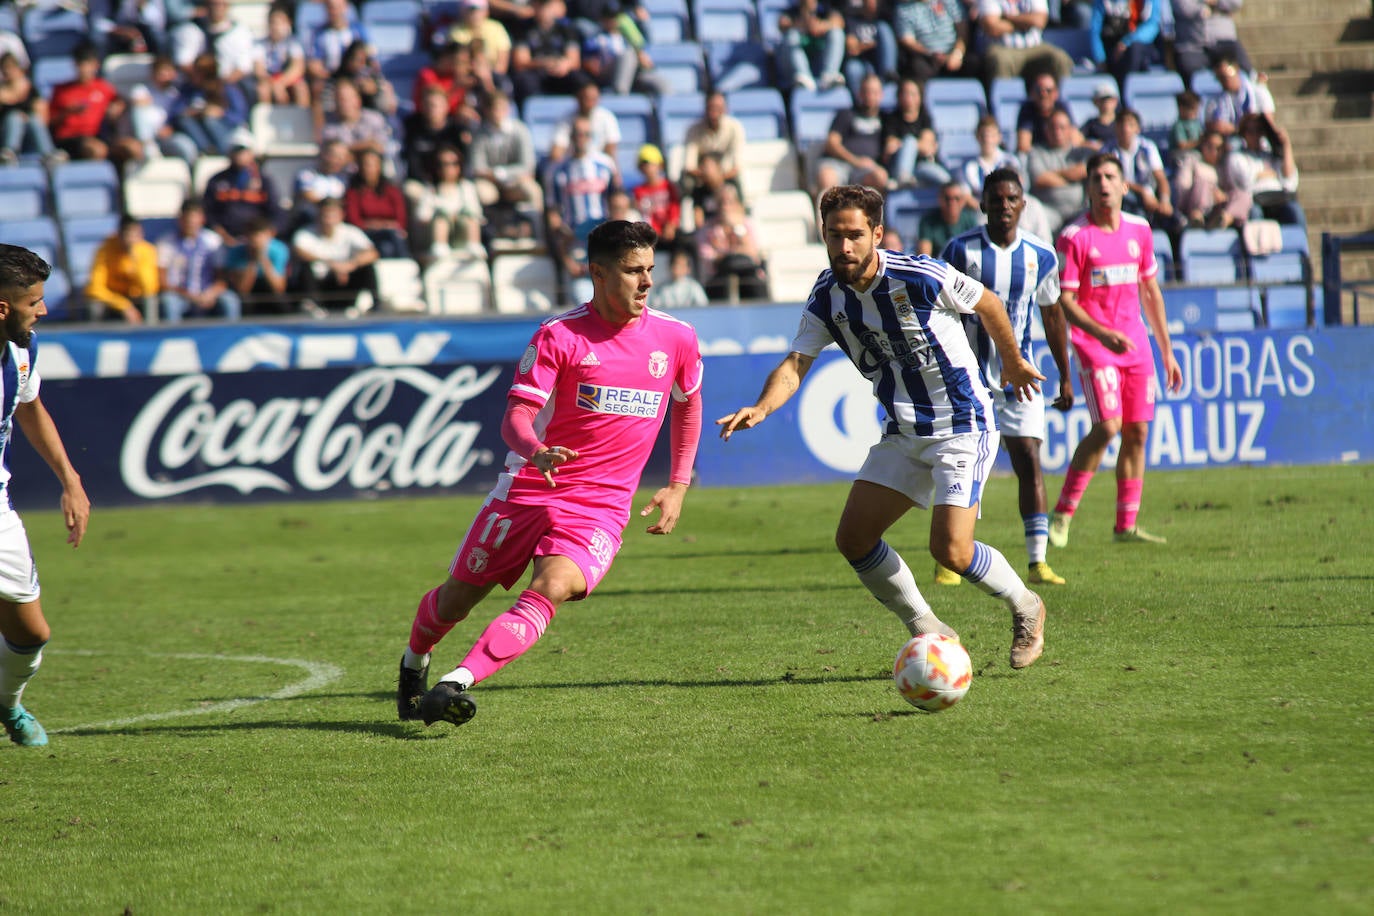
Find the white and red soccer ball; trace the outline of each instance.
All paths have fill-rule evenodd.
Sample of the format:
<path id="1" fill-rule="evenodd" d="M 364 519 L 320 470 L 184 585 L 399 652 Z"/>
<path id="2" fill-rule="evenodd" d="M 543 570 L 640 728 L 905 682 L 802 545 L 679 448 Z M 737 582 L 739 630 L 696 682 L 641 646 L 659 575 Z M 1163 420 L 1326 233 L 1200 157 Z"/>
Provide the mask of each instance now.
<path id="1" fill-rule="evenodd" d="M 913 707 L 928 712 L 938 712 L 953 706 L 968 692 L 972 678 L 972 666 L 968 653 L 957 640 L 938 634 L 921 634 L 913 638 L 901 649 L 895 660 L 893 674 L 897 690 Z"/>

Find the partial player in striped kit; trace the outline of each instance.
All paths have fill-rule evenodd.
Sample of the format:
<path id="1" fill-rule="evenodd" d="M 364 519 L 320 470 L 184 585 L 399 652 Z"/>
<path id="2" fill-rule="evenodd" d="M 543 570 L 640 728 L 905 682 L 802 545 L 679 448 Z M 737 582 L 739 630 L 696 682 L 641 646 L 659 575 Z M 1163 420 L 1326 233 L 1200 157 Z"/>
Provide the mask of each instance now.
<path id="1" fill-rule="evenodd" d="M 1061 307 L 1069 324 L 1084 394 L 1094 424 L 1075 450 L 1050 522 L 1049 541 L 1055 548 L 1067 547 L 1071 520 L 1111 441 L 1122 436 L 1116 464 L 1117 498 L 1114 538 L 1117 542 L 1163 543 L 1165 538 L 1142 531 L 1137 525 L 1146 463 L 1145 445 L 1154 410 L 1156 388 L 1155 363 L 1141 308 L 1163 358 L 1166 386 L 1173 392 L 1182 386 L 1182 372 L 1171 348 L 1164 303 L 1158 283 L 1151 228 L 1143 218 L 1121 211 L 1126 186 L 1120 161 L 1111 153 L 1100 153 L 1087 161 L 1088 212 L 1064 228 L 1058 244 L 1061 260 Z"/>
<path id="2" fill-rule="evenodd" d="M 70 544 L 78 548 L 86 532 L 91 505 L 52 420 L 39 397 L 40 381 L 36 364 L 37 349 L 32 332 L 37 321 L 47 313 L 43 288 L 52 268 L 43 259 L 25 248 L 0 244 L 0 324 L 4 339 L 0 343 L 0 453 L 6 453 L 15 422 L 23 430 L 24 436 L 53 471 L 62 485 L 61 506 Z M 38 575 L 22 520 L 14 510 L 9 493 L 10 474 L 6 460 L 0 462 L 0 637 L 0 721 L 12 742 L 24 746 L 45 746 L 48 742 L 46 732 L 20 702 L 25 686 L 40 667 L 43 647 L 50 637 L 50 628 L 42 612 Z"/>
<path id="3" fill-rule="evenodd" d="M 870 383 L 887 416 L 882 438 L 870 451 L 853 484 L 836 533 L 836 546 L 871 593 L 902 620 L 911 635 L 934 632 L 955 635 L 932 611 L 905 562 L 882 537 L 911 507 L 931 508 L 930 551 L 937 562 L 954 569 L 985 592 L 1004 601 L 1012 615 L 1011 667 L 1024 668 L 1042 653 L 1045 605 L 995 548 L 973 539 L 981 495 L 998 449 L 998 436 L 991 394 L 979 377 L 979 366 L 963 328 L 961 315 L 979 315 L 1003 360 L 1000 382 L 1024 398 L 1036 393 L 1042 376 L 1020 353 L 1004 306 L 982 283 L 933 258 L 881 250 L 884 200 L 876 190 L 848 184 L 822 194 L 820 209 L 830 268 L 819 275 L 788 356 L 770 373 L 756 402 L 717 420 L 723 438 L 758 425 L 796 393 L 819 352 L 834 341 Z"/>
<path id="4" fill-rule="evenodd" d="M 398 674 L 397 705 L 400 719 L 462 724 L 476 714 L 470 688 L 525 653 L 538 640 L 562 603 L 587 597 L 606 574 L 620 546 L 634 494 L 672 399 L 670 480 L 640 513 L 643 518 L 658 510 L 660 519 L 646 528 L 650 535 L 670 534 L 679 519 L 700 436 L 702 364 L 696 334 L 690 325 L 646 306 L 658 237 L 649 223 L 620 221 L 602 223 L 588 237 L 589 269 L 594 291 L 591 301 L 542 323 L 516 370 L 501 431 L 509 450 L 505 470 L 472 523 L 451 564 L 448 580 L 421 598 Z M 532 563 L 533 577 L 511 607 L 487 627 L 459 665 L 426 692 L 431 649 L 498 584 L 509 591 Z"/>
<path id="5" fill-rule="evenodd" d="M 1058 410 L 1067 411 L 1073 404 L 1072 380 L 1069 371 L 1067 326 L 1059 309 L 1058 258 L 1048 243 L 1020 231 L 1019 222 L 1026 203 L 1020 175 L 1011 168 L 995 169 L 984 182 L 981 203 L 988 224 L 955 237 L 947 245 L 940 256 L 952 266 L 978 280 L 994 292 L 1004 304 L 1022 356 L 1032 363 L 1032 314 L 1038 305 L 1045 330 L 1045 337 L 1059 376 L 1058 394 L 1053 403 Z M 1019 505 L 1028 556 L 1028 580 L 1034 584 L 1065 584 L 1065 580 L 1054 572 L 1046 562 L 1049 522 L 1047 497 L 1040 462 L 1040 450 L 1045 434 L 1045 397 L 1039 393 L 1019 400 L 1013 391 L 999 387 L 1002 360 L 978 316 L 963 317 L 970 343 L 982 366 L 984 380 L 992 393 L 1000 433 L 1018 480 Z M 954 572 L 937 565 L 935 583 L 955 586 L 963 580 Z"/>

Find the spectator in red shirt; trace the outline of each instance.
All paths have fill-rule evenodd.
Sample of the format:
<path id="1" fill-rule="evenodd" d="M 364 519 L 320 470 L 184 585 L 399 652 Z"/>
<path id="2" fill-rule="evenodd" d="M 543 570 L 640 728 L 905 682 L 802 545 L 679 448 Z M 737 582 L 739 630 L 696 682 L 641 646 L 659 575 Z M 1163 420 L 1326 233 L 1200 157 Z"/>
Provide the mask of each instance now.
<path id="1" fill-rule="evenodd" d="M 660 247 L 672 249 L 676 245 L 681 213 L 681 197 L 679 189 L 666 176 L 664 169 L 664 158 L 660 149 L 652 144 L 644 144 L 638 152 L 638 167 L 645 180 L 633 189 L 634 206 L 659 234 Z"/>
<path id="2" fill-rule="evenodd" d="M 382 155 L 375 150 L 367 149 L 358 154 L 358 170 L 344 196 L 345 221 L 362 229 L 383 258 L 409 258 L 407 236 L 407 204 L 400 188 L 384 176 Z"/>
<path id="3" fill-rule="evenodd" d="M 464 103 L 466 94 L 466 83 L 460 78 L 458 62 L 460 51 L 458 46 L 452 43 L 447 43 L 434 50 L 432 64 L 421 68 L 417 75 L 413 87 L 412 101 L 414 109 L 418 111 L 422 108 L 424 96 L 433 88 L 437 86 L 444 91 L 448 98 L 450 115 L 456 115 Z"/>
<path id="4" fill-rule="evenodd" d="M 56 145 L 74 159 L 107 159 L 110 148 L 101 135 L 107 123 L 112 123 L 123 113 L 124 105 L 113 85 L 100 76 L 101 57 L 93 45 L 83 43 L 72 52 L 77 72 L 77 79 L 55 86 L 49 104 L 51 134 Z"/>

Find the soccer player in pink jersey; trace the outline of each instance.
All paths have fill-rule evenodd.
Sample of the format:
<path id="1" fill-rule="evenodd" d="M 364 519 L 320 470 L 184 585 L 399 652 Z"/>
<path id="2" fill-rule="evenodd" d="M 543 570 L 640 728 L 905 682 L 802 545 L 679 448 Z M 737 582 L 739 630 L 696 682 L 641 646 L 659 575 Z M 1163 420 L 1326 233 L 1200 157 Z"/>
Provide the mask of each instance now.
<path id="1" fill-rule="evenodd" d="M 1094 155 L 1087 163 L 1088 212 L 1065 228 L 1058 244 L 1061 262 L 1061 307 L 1071 326 L 1071 339 L 1080 367 L 1080 377 L 1093 425 L 1076 448 L 1050 523 L 1049 542 L 1058 549 L 1066 546 L 1072 517 L 1109 444 L 1120 433 L 1121 441 L 1116 465 L 1117 503 L 1114 536 L 1117 542 L 1163 543 L 1165 539 L 1141 530 L 1137 525 L 1146 461 L 1145 449 L 1149 424 L 1154 415 L 1155 363 L 1141 308 L 1160 349 L 1169 390 L 1177 391 L 1182 383 L 1181 369 L 1172 353 L 1162 294 L 1159 287 L 1150 226 L 1144 219 L 1121 211 L 1126 185 L 1120 161 L 1112 153 Z"/>
<path id="2" fill-rule="evenodd" d="M 647 307 L 657 234 L 646 222 L 609 221 L 593 229 L 588 240 L 588 262 L 594 291 L 590 302 L 545 321 L 534 335 L 516 370 L 501 431 L 510 449 L 505 470 L 472 523 L 451 564 L 449 579 L 421 598 L 398 676 L 397 705 L 400 719 L 463 724 L 476 714 L 470 688 L 525 653 L 540 637 L 562 603 L 587 597 L 605 575 L 620 547 L 635 491 L 672 398 L 670 483 L 655 494 L 639 515 L 661 514 L 646 532 L 668 535 L 678 523 L 700 436 L 702 366 L 697 337 L 690 325 Z M 426 692 L 431 649 L 498 584 L 509 591 L 533 562 L 533 578 L 511 607 L 487 627 L 459 665 Z"/>

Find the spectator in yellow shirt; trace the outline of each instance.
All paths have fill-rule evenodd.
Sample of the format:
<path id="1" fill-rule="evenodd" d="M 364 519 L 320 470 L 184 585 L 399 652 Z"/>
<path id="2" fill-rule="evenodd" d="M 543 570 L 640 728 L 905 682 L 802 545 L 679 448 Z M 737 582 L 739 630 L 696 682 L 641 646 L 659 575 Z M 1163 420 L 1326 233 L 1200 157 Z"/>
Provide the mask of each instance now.
<path id="1" fill-rule="evenodd" d="M 104 241 L 96 253 L 85 292 L 92 309 L 92 317 L 96 319 L 122 320 L 132 324 L 142 323 L 146 317 L 155 320 L 159 285 L 158 255 L 155 246 L 144 239 L 141 224 L 134 218 L 126 214 L 119 221 L 117 233 Z"/>

